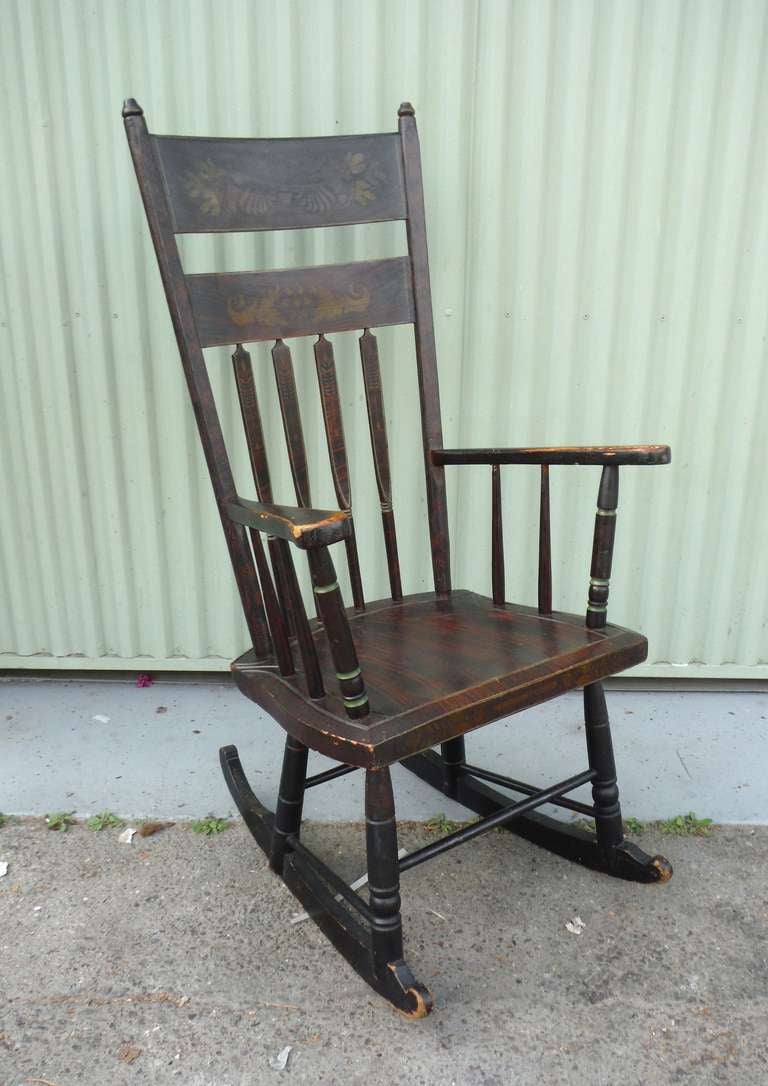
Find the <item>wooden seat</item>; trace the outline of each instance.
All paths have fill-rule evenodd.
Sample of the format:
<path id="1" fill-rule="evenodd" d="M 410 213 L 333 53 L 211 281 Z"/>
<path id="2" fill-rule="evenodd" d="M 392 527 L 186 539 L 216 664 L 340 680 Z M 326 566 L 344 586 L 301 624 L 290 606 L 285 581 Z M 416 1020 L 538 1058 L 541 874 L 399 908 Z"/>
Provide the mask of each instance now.
<path id="1" fill-rule="evenodd" d="M 621 467 L 667 464 L 671 457 L 667 445 L 444 448 L 419 147 L 413 107 L 400 106 L 397 132 L 304 139 L 240 139 L 151 135 L 135 100 L 123 107 L 125 127 L 251 644 L 233 664 L 234 680 L 287 731 L 276 810 L 269 812 L 252 792 L 235 747 L 221 748 L 221 768 L 239 811 L 270 864 L 353 968 L 400 1011 L 416 1019 L 430 1012 L 432 998 L 404 961 L 399 889 L 401 873 L 496 827 L 505 827 L 562 856 L 614 876 L 642 882 L 664 882 L 672 869 L 625 840 L 602 679 L 645 659 L 645 638 L 606 622 Z M 385 370 L 374 328 L 411 324 L 421 417 L 421 447 L 434 592 L 405 596 L 402 584 L 382 385 Z M 180 258 L 176 234 L 289 230 L 388 221 L 405 222 L 408 253 L 394 258 L 304 268 L 187 275 Z M 587 768 L 541 788 L 467 762 L 464 733 L 575 688 L 583 688 Z M 390 597 L 371 603 L 360 566 L 333 337 L 352 332 L 358 341 Z M 550 530 L 550 467 L 597 464 L 601 469 L 585 617 L 553 611 Z M 369 899 L 368 904 L 303 844 L 300 832 L 305 791 L 364 768 Z M 490 468 L 489 598 L 452 586 L 445 472 L 480 463 Z M 512 604 L 505 592 L 501 467 L 525 464 L 540 469 L 537 607 Z M 477 821 L 400 858 L 390 764 L 400 762 L 427 783 L 481 816 Z M 289 338 L 310 336 L 337 510 L 313 509 L 307 456 Z M 203 350 L 230 344 L 233 372 L 256 495 L 242 496 L 235 483 Z M 252 357 L 244 344 L 268 342 L 296 504 L 275 504 Z M 594 834 L 540 813 L 546 803 L 595 819 Z M 308 616 L 294 560 L 306 555 L 316 614 Z M 337 760 L 336 767 L 307 776 L 309 749 Z M 345 603 L 335 574 L 338 559 L 347 563 L 351 600 Z M 593 787 L 591 805 L 569 795 L 587 782 Z"/>
<path id="2" fill-rule="evenodd" d="M 367 604 L 365 611 L 348 613 L 360 665 L 365 676 L 371 714 L 362 723 L 350 720 L 335 686 L 335 668 L 322 627 L 313 631 L 327 695 L 317 702 L 308 697 L 303 674 L 284 677 L 272 666 L 258 662 L 251 649 L 231 665 L 238 687 L 277 719 L 296 738 L 314 748 L 319 733 L 332 738 L 339 758 L 359 766 L 386 765 L 582 684 L 588 678 L 606 677 L 644 660 L 648 644 L 643 636 L 614 626 L 589 631 L 582 616 L 559 614 L 541 616 L 535 608 L 507 605 L 500 609 L 489 599 L 467 591 L 454 591 L 448 599 L 438 599 L 431 593 L 410 596 L 399 602 L 386 599 Z"/>

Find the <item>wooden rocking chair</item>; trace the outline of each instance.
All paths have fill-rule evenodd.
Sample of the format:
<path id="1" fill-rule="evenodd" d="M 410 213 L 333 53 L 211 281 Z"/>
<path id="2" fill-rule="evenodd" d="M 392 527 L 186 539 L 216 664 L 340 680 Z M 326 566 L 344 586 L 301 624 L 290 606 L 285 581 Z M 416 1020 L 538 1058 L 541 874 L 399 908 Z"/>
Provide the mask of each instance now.
<path id="1" fill-rule="evenodd" d="M 221 763 L 232 797 L 270 864 L 356 971 L 398 1009 L 415 1018 L 430 1012 L 432 999 L 404 961 L 399 889 L 400 873 L 496 827 L 503 826 L 564 857 L 612 875 L 642 882 L 664 882 L 672 875 L 666 859 L 649 856 L 624 839 L 609 724 L 601 680 L 646 659 L 647 643 L 641 635 L 606 623 L 620 466 L 667 464 L 668 446 L 443 449 L 418 137 L 412 106 L 400 106 L 398 133 L 303 139 L 208 139 L 151 135 L 136 101 L 125 102 L 123 118 L 201 439 L 253 646 L 231 665 L 239 689 L 266 710 L 287 732 L 277 808 L 267 811 L 248 785 L 235 746 L 221 749 Z M 372 328 L 413 323 L 435 593 L 402 594 L 377 343 Z M 226 274 L 184 274 L 176 242 L 177 233 L 279 230 L 404 219 L 409 253 L 399 258 L 287 270 Z M 466 763 L 464 733 L 578 687 L 583 688 L 588 768 L 544 789 Z M 362 330 L 359 344 L 392 597 L 366 603 L 359 569 L 333 347 L 326 334 Z M 551 610 L 549 465 L 602 465 L 586 618 Z M 300 836 L 304 790 L 364 768 L 369 904 L 301 843 Z M 451 588 L 445 466 L 489 464 L 492 484 L 492 598 Z M 500 467 L 512 464 L 541 465 L 538 609 L 505 602 Z M 396 762 L 481 816 L 480 820 L 399 859 L 390 766 Z M 306 458 L 288 338 L 311 335 L 338 511 L 312 510 Z M 250 357 L 242 343 L 273 340 L 272 357 L 297 502 L 295 507 L 274 504 Z M 237 495 L 202 350 L 213 345 L 230 345 L 258 502 Z M 293 565 L 292 548 L 306 552 L 319 618 L 307 618 Z M 547 802 L 595 818 L 595 835 L 533 812 Z M 345 609 L 328 547 L 344 543 L 354 606 Z M 339 766 L 307 778 L 308 748 L 333 758 Z M 592 784 L 593 806 L 566 797 L 586 781 Z M 524 797 L 514 803 L 490 784 Z"/>

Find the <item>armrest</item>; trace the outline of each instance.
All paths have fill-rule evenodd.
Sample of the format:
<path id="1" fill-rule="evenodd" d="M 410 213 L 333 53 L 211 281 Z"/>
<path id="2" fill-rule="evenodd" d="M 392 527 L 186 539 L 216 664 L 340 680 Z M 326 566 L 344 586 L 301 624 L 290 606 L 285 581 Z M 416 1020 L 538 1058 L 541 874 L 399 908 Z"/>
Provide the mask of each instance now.
<path id="1" fill-rule="evenodd" d="M 630 445 L 626 446 L 607 446 L 516 448 L 456 449 L 431 449 L 432 462 L 439 465 L 484 464 L 539 464 L 544 465 L 569 464 L 580 465 L 597 464 L 606 466 L 633 465 L 661 465 L 670 463 L 672 453 L 667 445 Z"/>
<path id="2" fill-rule="evenodd" d="M 237 502 L 226 505 L 226 511 L 232 521 L 291 542 L 301 549 L 309 549 L 328 545 L 349 537 L 351 530 L 351 521 L 347 511 L 323 511 L 249 501 L 238 496 Z"/>

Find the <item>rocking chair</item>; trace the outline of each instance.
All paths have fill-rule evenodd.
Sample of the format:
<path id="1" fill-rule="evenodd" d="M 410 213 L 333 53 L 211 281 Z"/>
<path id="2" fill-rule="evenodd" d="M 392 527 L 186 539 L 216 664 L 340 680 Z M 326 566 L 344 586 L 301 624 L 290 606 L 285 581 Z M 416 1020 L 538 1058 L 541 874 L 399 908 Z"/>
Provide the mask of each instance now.
<path id="1" fill-rule="evenodd" d="M 221 748 L 221 765 L 234 801 L 272 867 L 362 979 L 404 1013 L 417 1019 L 431 1011 L 432 999 L 404 961 L 399 888 L 400 874 L 496 827 L 505 827 L 568 859 L 619 878 L 664 883 L 673 873 L 665 858 L 648 855 L 624 839 L 614 759 L 602 680 L 646 659 L 646 638 L 606 622 L 620 466 L 669 464 L 671 451 L 665 445 L 460 449 L 443 448 L 418 137 L 413 107 L 400 106 L 398 133 L 299 139 L 190 138 L 149 134 L 140 105 L 129 99 L 123 107 L 124 123 L 252 646 L 230 666 L 239 689 L 268 712 L 287 732 L 276 811 L 268 811 L 253 794 L 234 746 Z M 377 341 L 371 329 L 400 323 L 414 325 L 434 593 L 402 594 Z M 281 230 L 404 219 L 409 253 L 394 259 L 235 274 L 184 274 L 175 238 L 178 233 Z M 575 688 L 583 688 L 588 768 L 543 789 L 467 763 L 463 734 Z M 359 566 L 333 345 L 326 335 L 357 329 L 391 597 L 365 602 Z M 601 465 L 586 618 L 552 610 L 549 498 L 550 465 Z M 369 900 L 368 904 L 301 842 L 300 833 L 305 790 L 364 768 Z M 483 463 L 492 469 L 491 598 L 451 588 L 445 467 Z M 505 601 L 500 467 L 515 464 L 541 465 L 538 608 Z M 398 762 L 481 819 L 399 859 L 390 765 Z M 298 399 L 287 338 L 315 335 L 314 355 L 338 511 L 312 509 Z M 258 501 L 242 498 L 236 491 L 202 350 L 215 345 L 234 345 L 234 374 Z M 242 343 L 275 341 L 271 352 L 297 505 L 275 505 L 250 357 Z M 293 549 L 306 552 L 319 617 L 307 618 L 293 563 Z M 534 811 L 547 803 L 594 818 L 595 835 Z M 329 547 L 343 541 L 354 606 L 344 606 Z M 307 777 L 309 748 L 339 762 L 335 768 Z M 593 805 L 566 797 L 590 781 Z M 524 797 L 514 802 L 497 788 Z"/>

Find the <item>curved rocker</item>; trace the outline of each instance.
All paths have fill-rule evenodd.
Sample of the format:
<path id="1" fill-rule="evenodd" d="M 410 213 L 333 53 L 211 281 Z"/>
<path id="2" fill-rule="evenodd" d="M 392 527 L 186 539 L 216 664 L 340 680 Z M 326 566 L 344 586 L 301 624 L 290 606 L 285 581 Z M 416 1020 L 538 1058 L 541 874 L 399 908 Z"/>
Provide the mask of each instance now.
<path id="1" fill-rule="evenodd" d="M 301 903 L 308 914 L 359 975 L 404 1016 L 418 1020 L 431 1012 L 433 1003 L 430 991 L 416 980 L 403 957 L 398 880 L 396 836 L 392 853 L 392 835 L 395 830 L 393 802 L 391 806 L 391 819 L 387 817 L 387 799 L 392 797 L 388 770 L 369 771 L 372 778 L 367 782 L 366 797 L 370 906 L 365 903 L 346 883 L 299 841 L 301 807 L 306 780 L 301 773 L 302 749 L 289 737 L 287 744 L 277 810 L 274 814 L 262 805 L 250 787 L 235 745 L 220 748 L 221 767 L 231 795 L 250 832 L 268 858 L 271 866 Z M 306 747 L 303 760 L 306 770 Z"/>

